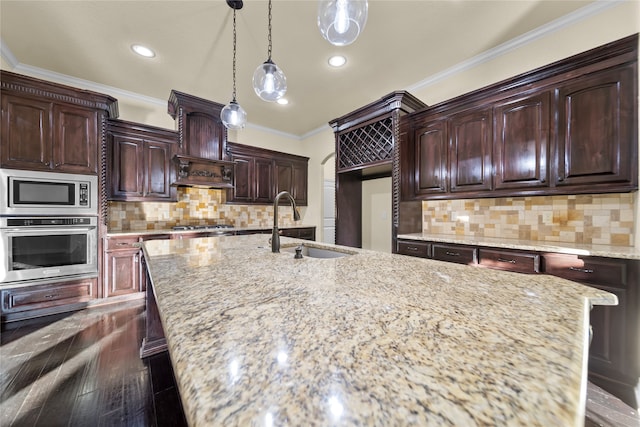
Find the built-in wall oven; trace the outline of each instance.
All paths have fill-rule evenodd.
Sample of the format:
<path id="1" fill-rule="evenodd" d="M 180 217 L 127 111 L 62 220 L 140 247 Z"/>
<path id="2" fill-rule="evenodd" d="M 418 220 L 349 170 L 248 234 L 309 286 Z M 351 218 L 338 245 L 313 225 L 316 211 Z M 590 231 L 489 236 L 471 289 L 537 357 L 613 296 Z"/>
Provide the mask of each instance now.
<path id="1" fill-rule="evenodd" d="M 4 169 L 0 170 L 0 286 L 37 284 L 98 277 L 98 217 L 97 176 Z"/>
<path id="2" fill-rule="evenodd" d="M 0 260 L 0 284 L 19 282 L 42 283 L 54 279 L 58 280 L 97 277 L 97 217 L 1 217 L 0 222 L 0 245 L 2 256 Z"/>

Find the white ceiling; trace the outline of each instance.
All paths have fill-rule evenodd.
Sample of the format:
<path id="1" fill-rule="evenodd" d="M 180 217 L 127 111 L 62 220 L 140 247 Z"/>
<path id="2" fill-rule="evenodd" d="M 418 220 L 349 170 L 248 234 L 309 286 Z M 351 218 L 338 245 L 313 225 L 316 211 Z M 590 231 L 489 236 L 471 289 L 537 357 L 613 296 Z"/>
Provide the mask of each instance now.
<path id="1" fill-rule="evenodd" d="M 593 1 L 527 0 L 480 1 L 456 0 L 422 1 L 370 0 L 368 21 L 362 35 L 349 47 L 333 47 L 321 37 L 316 24 L 317 1 L 273 1 L 273 59 L 287 75 L 289 106 L 263 102 L 253 92 L 251 81 L 254 69 L 267 59 L 267 1 L 248 0 L 237 14 L 237 100 L 247 112 L 249 123 L 298 136 L 314 131 L 331 120 L 378 99 L 389 92 L 407 89 L 470 58 L 483 54 L 589 5 Z M 107 1 L 62 1 L 0 0 L 0 33 L 3 57 L 21 69 L 42 69 L 165 101 L 173 89 L 225 104 L 231 100 L 232 76 L 232 11 L 223 0 Z M 132 54 L 129 46 L 134 43 L 146 44 L 157 52 L 156 58 L 146 59 Z M 341 69 L 331 69 L 326 62 L 335 53 L 346 55 L 348 63 Z"/>

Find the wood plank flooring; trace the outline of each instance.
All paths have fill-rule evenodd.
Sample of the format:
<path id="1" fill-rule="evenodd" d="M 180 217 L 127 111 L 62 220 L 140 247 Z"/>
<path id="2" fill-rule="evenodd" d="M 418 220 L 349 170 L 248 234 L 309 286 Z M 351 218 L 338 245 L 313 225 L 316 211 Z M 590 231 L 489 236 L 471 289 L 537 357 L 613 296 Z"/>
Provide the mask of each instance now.
<path id="1" fill-rule="evenodd" d="M 0 337 L 0 426 L 186 426 L 169 359 L 166 353 L 143 360 L 139 359 L 139 347 L 144 329 L 144 306 L 138 301 L 129 303 L 95 308 L 78 312 L 4 325 Z M 636 411 L 593 384 L 588 386 L 585 427 L 640 427 L 640 417 Z"/>

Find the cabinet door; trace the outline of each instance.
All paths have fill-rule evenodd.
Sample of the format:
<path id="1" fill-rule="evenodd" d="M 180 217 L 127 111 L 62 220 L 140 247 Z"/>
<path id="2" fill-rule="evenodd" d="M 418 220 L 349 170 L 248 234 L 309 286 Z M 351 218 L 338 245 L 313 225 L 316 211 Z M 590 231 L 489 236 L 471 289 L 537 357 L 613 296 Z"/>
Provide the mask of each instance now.
<path id="1" fill-rule="evenodd" d="M 275 184 L 276 190 L 274 194 L 276 195 L 282 191 L 286 191 L 293 195 L 292 193 L 293 173 L 293 167 L 291 162 L 281 161 L 275 160 L 275 172 L 276 182 Z"/>
<path id="2" fill-rule="evenodd" d="M 61 105 L 54 105 L 53 112 L 54 137 L 53 142 L 53 168 L 64 172 L 93 174 L 97 173 L 97 164 L 98 146 L 97 142 L 98 128 L 98 116 L 96 111 L 75 106 Z"/>
<path id="3" fill-rule="evenodd" d="M 144 194 L 146 200 L 162 200 L 164 199 L 169 200 L 177 198 L 176 190 L 171 186 L 173 169 L 171 166 L 171 161 L 175 144 L 155 141 L 145 141 L 144 148 L 145 173 Z"/>
<path id="4" fill-rule="evenodd" d="M 457 114 L 451 117 L 449 127 L 450 149 L 450 188 L 452 192 L 491 190 L 492 174 L 492 115 L 489 109 L 482 110 L 473 110 Z"/>
<path id="5" fill-rule="evenodd" d="M 505 102 L 497 105 L 494 113 L 496 130 L 494 144 L 494 162 L 496 170 L 495 181 L 495 188 L 527 188 L 548 186 L 549 116 L 549 92 L 544 93 Z"/>
<path id="6" fill-rule="evenodd" d="M 106 264 L 107 280 L 105 280 L 105 296 L 110 297 L 132 293 L 141 291 L 140 249 L 136 248 L 129 250 L 123 250 L 108 252 L 106 255 Z"/>
<path id="7" fill-rule="evenodd" d="M 259 158 L 255 158 L 255 190 L 254 201 L 261 203 L 270 203 L 274 200 L 273 163 L 270 159 Z"/>
<path id="8" fill-rule="evenodd" d="M 222 156 L 225 134 L 224 126 L 219 118 L 211 115 L 198 112 L 191 112 L 185 118 L 185 145 L 182 149 L 182 153 L 189 156 L 214 160 L 221 160 Z"/>
<path id="9" fill-rule="evenodd" d="M 50 119 L 51 103 L 33 100 L 28 98 L 17 97 L 3 94 L 1 99 L 2 111 L 2 119 L 0 153 L 0 163 L 2 167 L 6 167 L 33 170 L 50 170 L 52 159 L 52 150 L 51 145 L 52 129 Z"/>
<path id="10" fill-rule="evenodd" d="M 230 153 L 230 160 L 235 162 L 234 187 L 228 191 L 229 202 L 251 202 L 253 197 L 251 189 L 252 187 L 254 166 L 255 162 L 251 156 L 239 154 Z"/>
<path id="11" fill-rule="evenodd" d="M 415 163 L 414 167 L 415 178 L 415 195 L 423 195 L 435 193 L 442 193 L 447 191 L 447 146 L 446 123 L 444 120 L 439 120 L 427 124 L 419 129 L 415 131 Z"/>
<path id="12" fill-rule="evenodd" d="M 638 159 L 632 155 L 637 147 L 637 90 L 634 84 L 634 67 L 611 69 L 596 73 L 588 77 L 581 77 L 569 82 L 558 89 L 558 157 L 556 185 L 585 185 L 605 183 L 628 183 L 637 182 L 637 173 L 632 177 Z"/>
<path id="13" fill-rule="evenodd" d="M 303 206 L 307 206 L 307 190 L 308 186 L 307 182 L 308 170 L 308 163 L 301 163 L 293 162 L 293 170 L 291 194 L 293 195 L 294 199 L 298 205 Z"/>
<path id="14" fill-rule="evenodd" d="M 144 177 L 143 160 L 144 143 L 140 139 L 114 134 L 109 139 L 109 153 L 108 157 L 110 162 L 109 169 L 111 176 L 111 193 L 108 197 L 113 200 L 125 200 L 131 197 L 137 198 L 142 197 L 144 193 L 143 182 Z"/>

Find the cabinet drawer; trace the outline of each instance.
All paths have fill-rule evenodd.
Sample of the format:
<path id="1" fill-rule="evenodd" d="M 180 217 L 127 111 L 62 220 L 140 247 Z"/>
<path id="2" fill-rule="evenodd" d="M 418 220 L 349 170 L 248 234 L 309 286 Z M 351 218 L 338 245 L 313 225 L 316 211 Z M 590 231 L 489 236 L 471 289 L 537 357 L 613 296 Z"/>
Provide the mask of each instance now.
<path id="1" fill-rule="evenodd" d="M 26 287 L 2 290 L 2 312 L 15 312 L 56 306 L 89 301 L 95 297 L 96 279 L 92 279 L 84 281 L 79 281 L 48 285 Z"/>
<path id="2" fill-rule="evenodd" d="M 432 258 L 438 260 L 463 264 L 477 264 L 477 248 L 459 245 L 437 244 L 433 244 L 432 249 Z"/>
<path id="3" fill-rule="evenodd" d="M 134 249 L 138 247 L 133 245 L 139 243 L 139 236 L 128 236 L 126 237 L 109 237 L 105 239 L 105 250 L 115 250 Z"/>
<path id="4" fill-rule="evenodd" d="M 303 228 L 299 230 L 299 238 L 302 239 L 315 241 L 315 229 L 313 228 Z"/>
<path id="5" fill-rule="evenodd" d="M 505 270 L 523 273 L 540 273 L 540 256 L 537 254 L 532 254 L 509 251 L 501 250 L 493 250 L 480 248 L 478 253 L 479 265 L 490 268 L 495 269 Z"/>
<path id="6" fill-rule="evenodd" d="M 545 254 L 543 258 L 544 260 L 544 272 L 553 275 L 575 281 L 606 286 L 625 288 L 627 285 L 627 265 L 624 260 L 587 257 L 575 255 L 555 254 Z"/>
<path id="7" fill-rule="evenodd" d="M 419 257 L 428 258 L 430 254 L 429 255 L 430 244 L 425 242 L 413 241 L 398 241 L 398 245 L 397 252 L 399 254 L 412 256 Z"/>

